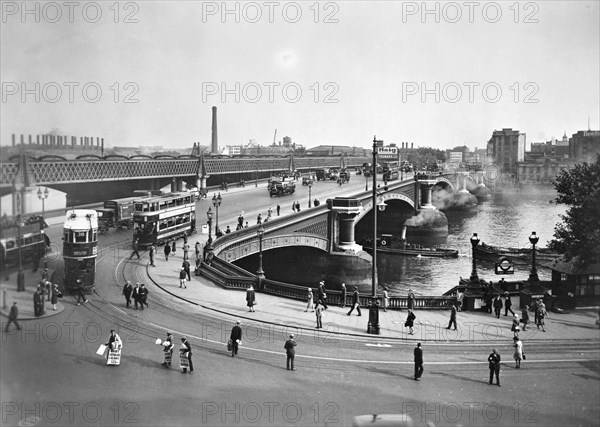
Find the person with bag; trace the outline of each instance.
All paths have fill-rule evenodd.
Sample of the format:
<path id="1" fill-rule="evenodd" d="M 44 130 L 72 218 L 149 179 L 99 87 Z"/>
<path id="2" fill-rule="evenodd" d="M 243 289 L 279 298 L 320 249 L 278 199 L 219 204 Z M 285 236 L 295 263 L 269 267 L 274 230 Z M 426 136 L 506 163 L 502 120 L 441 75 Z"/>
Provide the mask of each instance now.
<path id="1" fill-rule="evenodd" d="M 294 363 L 295 351 L 295 347 L 297 344 L 294 340 L 294 336 L 292 333 L 284 345 L 284 349 L 286 350 L 286 355 L 287 359 L 286 364 L 287 370 L 291 370 L 294 371 Z"/>
<path id="2" fill-rule="evenodd" d="M 490 386 L 493 382 L 494 373 L 496 377 L 496 385 L 500 387 L 499 375 L 500 369 L 501 356 L 494 348 L 492 352 L 488 358 L 490 374 L 489 382 Z"/>
<path id="3" fill-rule="evenodd" d="M 247 305 L 249 308 L 249 312 L 254 312 L 254 305 L 256 305 L 255 296 L 255 291 L 252 285 L 251 284 L 247 290 L 246 297 Z"/>
<path id="4" fill-rule="evenodd" d="M 107 343 L 105 344 L 108 349 L 106 357 L 108 363 L 110 353 L 121 349 L 122 347 L 122 341 L 120 337 L 115 331 L 116 330 L 111 330 L 110 332 L 111 334 Z"/>
<path id="5" fill-rule="evenodd" d="M 356 287 L 355 285 L 354 290 L 352 297 L 352 305 L 350 310 L 347 314 L 349 317 L 351 314 L 355 307 L 358 313 L 358 316 L 361 316 L 360 303 L 360 299 L 358 289 L 357 285 Z"/>
<path id="6" fill-rule="evenodd" d="M 232 328 L 230 336 L 231 346 L 231 358 L 238 354 L 238 349 L 241 344 L 242 340 L 242 336 L 241 321 L 237 319 L 236 325 Z"/>
<path id="7" fill-rule="evenodd" d="M 514 357 L 516 363 L 515 367 L 516 369 L 520 369 L 521 363 L 521 359 L 522 361 L 525 357 L 524 358 L 523 346 L 522 342 L 518 337 L 518 336 L 513 337 L 514 343 L 513 347 L 515 348 L 515 349 L 513 357 Z"/>
<path id="8" fill-rule="evenodd" d="M 413 335 L 413 331 L 414 321 L 416 318 L 416 317 L 411 309 L 409 309 L 407 318 L 405 322 L 405 327 L 408 327 L 409 329 L 409 334 Z"/>

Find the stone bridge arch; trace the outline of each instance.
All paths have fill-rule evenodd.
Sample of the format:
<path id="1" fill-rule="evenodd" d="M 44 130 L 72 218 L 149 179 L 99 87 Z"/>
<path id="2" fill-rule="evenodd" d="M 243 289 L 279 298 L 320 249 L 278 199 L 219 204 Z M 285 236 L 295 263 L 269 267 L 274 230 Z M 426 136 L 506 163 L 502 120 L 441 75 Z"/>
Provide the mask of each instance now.
<path id="1" fill-rule="evenodd" d="M 414 211 L 415 207 L 415 202 L 408 196 L 402 193 L 398 193 L 390 192 L 391 193 L 386 193 L 378 197 L 384 201 L 389 200 L 398 200 L 406 202 Z M 354 224 L 356 224 L 366 215 L 371 211 L 373 203 L 371 198 L 370 200 L 363 203 L 363 209 L 361 213 L 354 218 Z"/>

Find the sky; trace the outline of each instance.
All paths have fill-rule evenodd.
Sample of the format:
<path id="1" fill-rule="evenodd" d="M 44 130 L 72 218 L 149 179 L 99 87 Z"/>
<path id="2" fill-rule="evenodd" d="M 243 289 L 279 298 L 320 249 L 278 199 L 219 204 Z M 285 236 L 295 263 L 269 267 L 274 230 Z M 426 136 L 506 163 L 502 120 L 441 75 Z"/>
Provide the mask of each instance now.
<path id="1" fill-rule="evenodd" d="M 324 1 L 279 2 L 123 1 L 26 2 L 1 0 L 0 67 L 2 94 L 0 117 L 0 145 L 10 145 L 12 134 L 41 134 L 54 131 L 64 135 L 103 137 L 107 146 L 160 145 L 164 147 L 191 147 L 195 141 L 209 146 L 211 137 L 211 106 L 217 106 L 219 146 L 245 144 L 252 139 L 263 145 L 272 144 L 276 128 L 278 142 L 285 136 L 309 148 L 325 143 L 370 148 L 374 135 L 388 143 L 406 143 L 443 149 L 455 147 L 484 148 L 494 129 L 511 128 L 526 132 L 528 145 L 584 130 L 600 128 L 600 25 L 598 1 L 476 2 Z"/>

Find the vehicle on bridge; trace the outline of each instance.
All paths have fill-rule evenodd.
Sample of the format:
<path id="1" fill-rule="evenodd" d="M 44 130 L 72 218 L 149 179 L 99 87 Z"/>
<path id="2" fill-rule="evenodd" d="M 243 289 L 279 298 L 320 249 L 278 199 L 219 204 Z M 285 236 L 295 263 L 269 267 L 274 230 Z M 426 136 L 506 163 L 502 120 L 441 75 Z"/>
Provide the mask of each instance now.
<path id="1" fill-rule="evenodd" d="M 148 247 L 152 245 L 161 245 L 171 240 L 191 234 L 196 230 L 196 218 L 195 214 L 196 206 L 194 196 L 188 192 L 182 193 L 171 193 L 160 196 L 136 200 L 134 203 L 134 211 L 133 215 L 134 221 L 137 227 L 133 238 L 138 238 L 140 247 Z"/>
<path id="2" fill-rule="evenodd" d="M 314 178 L 311 176 L 305 176 L 303 177 L 302 178 L 302 185 L 312 185 L 314 182 Z"/>
<path id="3" fill-rule="evenodd" d="M 383 178 L 384 180 L 389 181 L 399 179 L 400 175 L 399 162 L 397 161 L 392 161 L 388 162 L 382 162 Z"/>
<path id="4" fill-rule="evenodd" d="M 349 182 L 350 180 L 350 172 L 346 170 L 344 170 L 339 173 L 339 179 L 342 180 L 343 183 Z"/>
<path id="5" fill-rule="evenodd" d="M 134 208 L 134 201 L 141 198 L 138 196 L 105 201 L 102 209 L 97 209 L 96 211 L 98 216 L 99 226 L 99 231 L 102 235 L 107 232 L 109 228 L 121 228 L 125 227 L 132 230 L 134 226 L 133 216 Z M 150 197 L 146 195 L 145 197 Z"/>
<path id="6" fill-rule="evenodd" d="M 7 266 L 17 265 L 19 257 L 19 246 L 21 246 L 21 261 L 25 264 L 38 261 L 43 257 L 50 245 L 50 240 L 43 230 L 49 226 L 41 216 L 24 217 L 20 232 L 21 237 L 19 240 L 19 231 L 17 221 L 6 217 L 0 220 L 0 270 L 4 270 Z"/>
<path id="7" fill-rule="evenodd" d="M 95 281 L 95 265 L 97 256 L 98 230 L 98 217 L 95 210 L 87 209 L 73 209 L 67 211 L 63 228 L 64 232 L 63 239 L 64 277 L 64 285 L 66 293 L 73 293 L 77 291 L 77 279 L 82 281 L 85 293 L 90 293 L 94 287 Z"/>
<path id="8" fill-rule="evenodd" d="M 276 196 L 280 197 L 284 195 L 293 194 L 295 191 L 295 183 L 292 181 L 284 182 L 286 181 L 274 181 L 271 186 L 269 190 L 270 197 Z"/>

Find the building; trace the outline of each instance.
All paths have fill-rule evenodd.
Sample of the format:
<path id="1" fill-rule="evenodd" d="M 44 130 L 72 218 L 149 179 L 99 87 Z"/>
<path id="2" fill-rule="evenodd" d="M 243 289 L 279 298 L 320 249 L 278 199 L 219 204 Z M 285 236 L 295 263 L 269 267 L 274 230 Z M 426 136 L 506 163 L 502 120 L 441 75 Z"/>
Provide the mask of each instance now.
<path id="1" fill-rule="evenodd" d="M 341 154 L 345 154 L 348 156 L 354 156 L 363 157 L 372 155 L 371 149 L 366 149 L 359 147 L 355 147 L 339 145 L 320 145 L 310 149 L 306 149 L 306 155 L 309 156 L 321 157 L 324 156 L 340 156 Z"/>
<path id="2" fill-rule="evenodd" d="M 586 130 L 588 131 L 579 131 L 571 136 L 569 143 L 570 151 L 570 157 L 580 162 L 586 162 L 590 163 L 595 161 L 598 154 L 600 154 L 600 131 Z"/>
<path id="3" fill-rule="evenodd" d="M 560 258 L 546 266 L 552 270 L 552 280 L 551 289 L 554 296 L 559 307 L 568 308 L 572 308 L 578 306 L 598 306 L 600 303 L 600 263 L 591 264 L 586 266 L 578 266 L 575 258 L 568 262 Z"/>
<path id="4" fill-rule="evenodd" d="M 495 130 L 487 144 L 486 151 L 487 158 L 492 160 L 500 169 L 501 173 L 507 174 L 514 173 L 516 167 L 516 163 L 524 161 L 525 154 L 526 134 L 510 128 L 503 128 L 501 131 Z"/>

